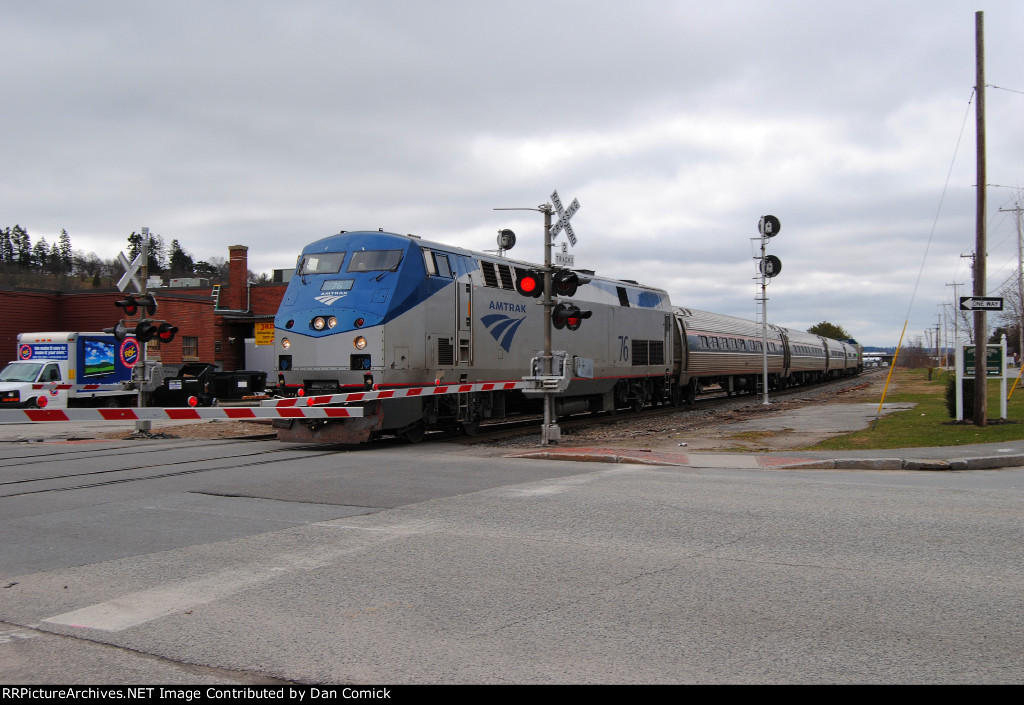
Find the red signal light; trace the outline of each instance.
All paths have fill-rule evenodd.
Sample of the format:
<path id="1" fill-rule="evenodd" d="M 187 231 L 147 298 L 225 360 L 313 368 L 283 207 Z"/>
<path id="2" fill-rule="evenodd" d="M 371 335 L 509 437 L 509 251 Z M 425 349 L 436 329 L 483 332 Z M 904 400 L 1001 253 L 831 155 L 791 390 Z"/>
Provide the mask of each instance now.
<path id="1" fill-rule="evenodd" d="M 178 330 L 178 328 L 166 322 L 162 322 L 158 328 L 157 335 L 161 343 L 168 343 L 172 342 Z"/>
<path id="2" fill-rule="evenodd" d="M 538 297 L 544 292 L 543 275 L 537 271 L 520 268 L 516 268 L 516 289 L 521 295 L 534 298 Z"/>
<path id="3" fill-rule="evenodd" d="M 125 315 L 128 317 L 134 317 L 138 312 L 139 308 L 139 304 L 135 299 L 133 295 L 126 295 L 126 298 L 115 302 L 116 306 L 124 309 Z"/>

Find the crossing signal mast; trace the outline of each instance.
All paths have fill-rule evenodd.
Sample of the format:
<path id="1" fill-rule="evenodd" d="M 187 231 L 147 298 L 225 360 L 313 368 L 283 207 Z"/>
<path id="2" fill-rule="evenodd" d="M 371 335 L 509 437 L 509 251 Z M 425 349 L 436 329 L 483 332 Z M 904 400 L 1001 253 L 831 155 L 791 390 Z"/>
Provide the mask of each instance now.
<path id="1" fill-rule="evenodd" d="M 112 334 L 118 342 L 123 342 L 129 335 L 133 335 L 139 343 L 141 365 L 136 366 L 139 376 L 138 408 L 145 407 L 143 385 L 148 379 L 146 360 L 146 343 L 156 338 L 162 343 L 169 343 L 173 341 L 178 331 L 177 327 L 164 320 L 150 318 L 157 314 L 158 304 L 154 296 L 147 292 L 147 276 L 149 228 L 143 226 L 140 252 L 130 264 L 122 252 L 117 257 L 126 271 L 118 283 L 118 289 L 124 293 L 132 284 L 138 290 L 138 294 L 126 293 L 124 299 L 115 302 L 116 306 L 123 310 L 126 319 L 130 319 L 144 311 L 145 315 L 132 326 L 123 318 L 113 327 L 104 329 L 104 332 Z M 136 433 L 147 433 L 151 427 L 151 420 L 136 420 Z"/>
<path id="2" fill-rule="evenodd" d="M 557 267 L 552 264 L 552 242 L 563 230 L 571 246 L 576 245 L 576 237 L 569 221 L 581 206 L 575 198 L 568 209 L 564 209 L 558 194 L 555 190 L 551 196 L 551 202 L 534 208 L 498 209 L 496 210 L 534 210 L 544 214 L 544 266 L 539 269 L 515 268 L 517 293 L 530 298 L 543 298 L 540 303 L 544 308 L 544 349 L 540 356 L 540 370 L 531 370 L 532 376 L 524 378 L 539 386 L 525 393 L 542 391 L 544 395 L 544 420 L 542 430 L 542 444 L 546 445 L 561 438 L 554 409 L 554 395 L 566 388 L 573 372 L 567 369 L 571 358 L 565 351 L 552 352 L 552 328 L 573 331 L 578 330 L 584 320 L 593 316 L 591 311 L 582 309 L 572 301 L 555 301 L 556 297 L 573 297 L 579 286 L 592 280 L 572 270 L 573 255 L 564 254 L 567 247 L 563 244 Z M 499 232 L 499 248 L 505 249 L 502 238 L 509 239 L 510 231 Z M 562 370 L 556 373 L 554 361 L 558 357 Z M 556 212 L 559 219 L 555 223 L 552 217 Z"/>

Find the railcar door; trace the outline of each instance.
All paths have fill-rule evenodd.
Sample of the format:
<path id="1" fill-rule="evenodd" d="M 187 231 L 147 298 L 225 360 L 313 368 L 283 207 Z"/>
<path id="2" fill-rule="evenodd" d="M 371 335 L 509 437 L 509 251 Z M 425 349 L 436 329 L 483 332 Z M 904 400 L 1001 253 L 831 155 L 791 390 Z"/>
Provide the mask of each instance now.
<path id="1" fill-rule="evenodd" d="M 453 312 L 458 309 L 456 291 L 458 283 L 455 279 L 449 254 L 423 249 L 424 262 L 428 277 L 446 280 L 450 282 L 425 299 L 423 311 L 427 335 L 426 348 L 427 354 L 426 367 L 432 370 L 436 379 L 445 379 L 445 368 L 455 367 L 458 353 L 458 328 Z"/>
<path id="2" fill-rule="evenodd" d="M 460 367 L 470 367 L 473 363 L 472 292 L 473 288 L 472 275 L 473 269 L 471 259 L 461 256 L 449 255 L 449 259 L 455 267 L 456 307 L 456 328 L 458 340 L 458 363 Z"/>

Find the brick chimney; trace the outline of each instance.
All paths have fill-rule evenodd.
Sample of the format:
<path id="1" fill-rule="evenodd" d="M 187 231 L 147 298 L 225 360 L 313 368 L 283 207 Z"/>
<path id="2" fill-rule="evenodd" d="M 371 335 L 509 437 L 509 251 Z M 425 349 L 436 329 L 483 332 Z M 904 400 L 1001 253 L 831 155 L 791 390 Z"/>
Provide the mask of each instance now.
<path id="1" fill-rule="evenodd" d="M 248 278 L 247 255 L 248 246 L 242 245 L 229 246 L 229 272 L 228 289 L 226 293 L 226 300 L 221 306 L 229 309 L 243 311 L 248 309 L 247 284 Z"/>

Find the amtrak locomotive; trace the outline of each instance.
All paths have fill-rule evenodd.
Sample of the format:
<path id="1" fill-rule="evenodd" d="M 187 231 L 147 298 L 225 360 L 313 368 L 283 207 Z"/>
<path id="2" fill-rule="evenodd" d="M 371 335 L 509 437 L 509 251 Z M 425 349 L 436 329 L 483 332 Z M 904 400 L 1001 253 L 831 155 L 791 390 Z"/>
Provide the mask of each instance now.
<path id="1" fill-rule="evenodd" d="M 335 395 L 366 390 L 407 390 L 408 395 L 362 402 L 362 418 L 275 421 L 281 440 L 359 443 L 386 433 L 416 442 L 431 428 L 473 433 L 483 419 L 504 417 L 533 403 L 520 390 L 498 390 L 485 383 L 520 382 L 544 343 L 543 306 L 516 291 L 516 277 L 538 265 L 419 239 L 415 236 L 372 231 L 340 233 L 305 246 L 274 323 L 279 390 L 287 396 Z M 573 375 L 556 399 L 556 414 L 641 409 L 645 404 L 690 402 L 704 386 L 716 384 L 731 392 L 756 391 L 762 364 L 759 325 L 725 316 L 672 307 L 667 292 L 633 282 L 596 277 L 589 273 L 571 301 L 591 314 L 590 319 L 553 331 L 552 348 L 586 360 L 585 373 Z M 860 372 L 861 364 L 857 346 L 772 326 L 769 341 L 770 385 L 781 386 Z M 463 393 L 420 395 L 419 389 L 441 385 L 474 385 Z"/>

